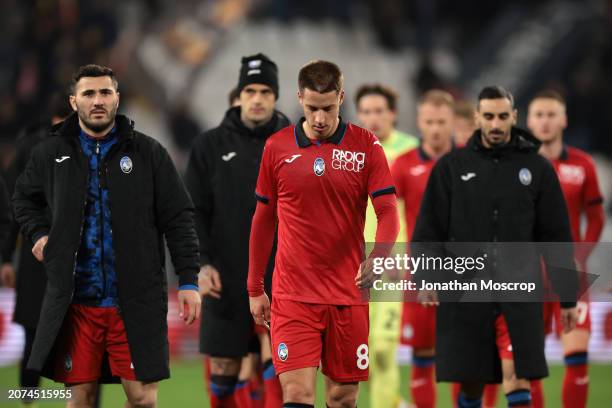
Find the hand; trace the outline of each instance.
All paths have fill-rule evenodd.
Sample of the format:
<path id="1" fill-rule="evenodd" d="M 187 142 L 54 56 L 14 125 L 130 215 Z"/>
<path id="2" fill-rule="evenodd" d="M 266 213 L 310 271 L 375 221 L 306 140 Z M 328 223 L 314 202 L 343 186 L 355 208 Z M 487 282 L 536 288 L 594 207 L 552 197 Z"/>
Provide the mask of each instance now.
<path id="1" fill-rule="evenodd" d="M 563 328 L 564 333 L 567 333 L 571 331 L 575 328 L 578 318 L 577 307 L 571 308 L 561 308 L 561 321 Z"/>
<path id="2" fill-rule="evenodd" d="M 268 327 L 271 318 L 270 307 L 270 301 L 266 293 L 256 297 L 249 297 L 250 308 L 251 312 L 256 324 Z"/>
<path id="3" fill-rule="evenodd" d="M 417 298 L 420 303 L 424 306 L 426 307 L 433 306 L 438 306 L 439 304 L 438 296 L 436 291 L 432 290 L 422 290 L 418 292 Z"/>
<path id="4" fill-rule="evenodd" d="M 371 288 L 376 276 L 373 271 L 373 262 L 374 262 L 372 258 L 368 258 L 363 262 L 361 263 L 357 274 L 354 279 L 357 286 L 361 289 Z"/>
<path id="5" fill-rule="evenodd" d="M 206 296 L 210 296 L 217 299 L 221 299 L 221 292 L 222 286 L 219 272 L 211 265 L 206 265 L 201 268 L 198 277 L 199 292 L 202 297 Z"/>
<path id="6" fill-rule="evenodd" d="M 12 263 L 5 263 L 0 266 L 0 280 L 3 286 L 9 288 L 15 288 L 15 271 Z"/>
<path id="7" fill-rule="evenodd" d="M 195 320 L 199 318 L 200 314 L 201 306 L 201 298 L 198 292 L 194 290 L 190 289 L 184 290 L 178 290 L 179 316 L 187 325 L 191 325 Z"/>
<path id="8" fill-rule="evenodd" d="M 48 241 L 48 235 L 45 235 L 38 239 L 34 245 L 32 249 L 32 253 L 36 259 L 40 262 L 42 262 L 44 257 L 43 252 L 46 245 Z"/>

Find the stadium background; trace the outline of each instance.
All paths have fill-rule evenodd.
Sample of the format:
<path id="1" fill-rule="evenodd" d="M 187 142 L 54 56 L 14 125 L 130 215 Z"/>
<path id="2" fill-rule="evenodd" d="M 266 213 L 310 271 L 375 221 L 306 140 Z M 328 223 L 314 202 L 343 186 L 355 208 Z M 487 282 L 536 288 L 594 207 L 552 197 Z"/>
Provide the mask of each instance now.
<path id="1" fill-rule="evenodd" d="M 191 140 L 203 130 L 218 125 L 227 106 L 227 94 L 237 83 L 240 57 L 262 51 L 279 65 L 280 95 L 277 107 L 295 121 L 301 113 L 295 93 L 298 68 L 315 57 L 337 62 L 344 71 L 347 99 L 342 112 L 345 119 L 354 120 L 353 91 L 363 82 L 381 82 L 396 88 L 400 95 L 398 128 L 415 134 L 415 100 L 422 91 L 435 87 L 445 88 L 459 98 L 473 99 L 479 87 L 492 84 L 504 85 L 516 95 L 520 121 L 524 123 L 526 101 L 540 89 L 551 86 L 564 94 L 568 102 L 569 125 L 564 140 L 586 150 L 595 156 L 609 219 L 601 241 L 611 242 L 612 145 L 612 0 L 566 1 L 532 1 L 432 0 L 310 0 L 225 0 L 165 2 L 158 0 L 105 1 L 101 0 L 0 0 L 0 61 L 0 172 L 12 161 L 14 140 L 24 127 L 45 117 L 51 96 L 67 84 L 75 67 L 92 61 L 113 67 L 120 81 L 121 111 L 134 119 L 139 129 L 159 139 L 170 151 L 179 168 L 184 169 Z M 174 374 L 160 389 L 160 407 L 179 402 L 189 406 L 205 406 L 201 359 L 197 352 L 197 327 L 185 328 L 177 319 L 173 302 L 169 314 L 170 336 Z M 607 407 L 612 399 L 612 304 L 594 303 L 590 358 L 594 363 L 591 372 L 590 407 Z M 11 323 L 13 292 L 5 288 L 0 289 L 0 389 L 17 386 L 16 362 L 24 339 L 20 327 Z M 562 373 L 559 343 L 551 338 L 547 350 L 553 374 L 545 383 L 548 406 L 557 406 Z M 110 386 L 105 388 L 104 407 L 120 406 L 120 389 Z M 446 386 L 440 386 L 440 405 L 447 403 Z M 409 350 L 400 350 L 399 362 L 408 362 Z M 0 406 L 9 405 L 0 395 Z"/>

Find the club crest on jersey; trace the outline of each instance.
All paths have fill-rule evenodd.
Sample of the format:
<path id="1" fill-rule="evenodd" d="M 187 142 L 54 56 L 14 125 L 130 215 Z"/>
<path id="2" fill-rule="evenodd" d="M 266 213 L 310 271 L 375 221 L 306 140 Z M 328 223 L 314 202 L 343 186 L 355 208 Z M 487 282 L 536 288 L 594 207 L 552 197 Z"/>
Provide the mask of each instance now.
<path id="1" fill-rule="evenodd" d="M 337 149 L 333 149 L 332 156 L 332 168 L 336 170 L 342 170 L 354 172 L 360 172 L 364 168 L 365 164 L 365 152 L 354 152 Z"/>
<path id="2" fill-rule="evenodd" d="M 316 176 L 321 176 L 324 174 L 325 170 L 325 164 L 324 160 L 320 157 L 319 157 L 315 159 L 313 166 L 313 170 Z"/>
<path id="3" fill-rule="evenodd" d="M 64 362 L 64 368 L 66 372 L 71 372 L 72 370 L 73 365 L 72 364 L 72 359 L 70 354 L 66 354 Z"/>
<path id="4" fill-rule="evenodd" d="M 286 361 L 288 357 L 288 349 L 285 343 L 280 343 L 278 347 L 277 352 L 278 356 L 281 361 Z"/>
<path id="5" fill-rule="evenodd" d="M 529 169 L 525 168 L 522 168 L 519 172 L 519 179 L 522 184 L 526 186 L 530 185 L 532 181 L 532 175 Z"/>
<path id="6" fill-rule="evenodd" d="M 120 163 L 120 167 L 122 171 L 126 174 L 128 174 L 132 172 L 133 166 L 132 160 L 127 156 L 125 156 L 121 158 Z"/>

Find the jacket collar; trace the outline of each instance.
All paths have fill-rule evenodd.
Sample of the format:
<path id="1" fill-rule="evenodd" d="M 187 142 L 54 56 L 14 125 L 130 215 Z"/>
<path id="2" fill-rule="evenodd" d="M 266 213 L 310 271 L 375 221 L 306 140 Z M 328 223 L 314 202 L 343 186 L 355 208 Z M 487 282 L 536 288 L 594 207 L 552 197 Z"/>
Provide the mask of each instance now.
<path id="1" fill-rule="evenodd" d="M 228 129 L 233 132 L 243 135 L 265 139 L 281 129 L 290 125 L 289 119 L 282 113 L 276 110 L 270 121 L 255 128 L 251 129 L 245 126 L 241 119 L 241 107 L 234 107 L 227 110 L 220 126 Z"/>
<path id="2" fill-rule="evenodd" d="M 296 143 L 301 148 L 309 147 L 308 146 L 314 143 L 307 137 L 303 129 L 303 123 L 305 122 L 305 118 L 303 116 L 295 127 L 295 131 Z M 339 123 L 337 128 L 333 135 L 332 135 L 324 141 L 338 145 L 340 144 L 346 132 L 347 128 L 347 124 L 339 116 Z"/>
<path id="3" fill-rule="evenodd" d="M 52 135 L 64 137 L 70 140 L 77 140 L 81 131 L 77 114 L 74 112 L 63 121 L 57 124 L 52 127 L 51 130 Z M 116 115 L 115 120 L 115 129 L 118 137 L 122 139 L 132 140 L 134 133 L 134 122 L 124 115 Z"/>

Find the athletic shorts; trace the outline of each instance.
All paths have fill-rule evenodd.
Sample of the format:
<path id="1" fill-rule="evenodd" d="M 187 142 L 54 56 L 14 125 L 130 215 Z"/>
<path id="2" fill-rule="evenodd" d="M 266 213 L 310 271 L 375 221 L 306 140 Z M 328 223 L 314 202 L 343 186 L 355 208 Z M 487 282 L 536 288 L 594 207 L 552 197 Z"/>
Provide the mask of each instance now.
<path id="1" fill-rule="evenodd" d="M 499 314 L 496 318 L 495 322 L 496 344 L 500 358 L 500 359 L 505 360 L 513 360 L 513 351 L 508 328 L 506 320 L 503 314 Z"/>
<path id="2" fill-rule="evenodd" d="M 112 375 L 128 380 L 136 380 L 123 320 L 117 307 L 95 307 L 73 304 L 69 309 L 58 337 L 54 374 L 54 380 L 68 384 L 73 384 L 97 381 L 100 377 L 104 354 L 108 353 L 110 367 Z"/>
<path id="3" fill-rule="evenodd" d="M 430 349 L 435 348 L 436 334 L 436 306 L 430 306 L 426 307 L 417 302 L 411 301 L 407 301 L 403 303 L 401 330 L 401 335 L 400 340 L 401 344 L 408 345 L 416 349 Z"/>
<path id="4" fill-rule="evenodd" d="M 276 374 L 308 367 L 322 367 L 322 373 L 334 381 L 341 383 L 367 381 L 369 370 L 369 353 L 368 346 L 369 324 L 368 304 L 347 306 L 312 304 L 275 298 L 272 303 L 271 323 L 272 352 Z"/>
<path id="5" fill-rule="evenodd" d="M 560 337 L 563 332 L 563 325 L 561 319 L 561 308 L 559 302 L 545 302 L 543 307 L 544 315 L 545 334 L 547 335 L 554 332 L 557 337 Z M 590 302 L 586 301 L 578 301 L 576 306 L 578 318 L 575 329 L 582 329 L 591 332 Z"/>

